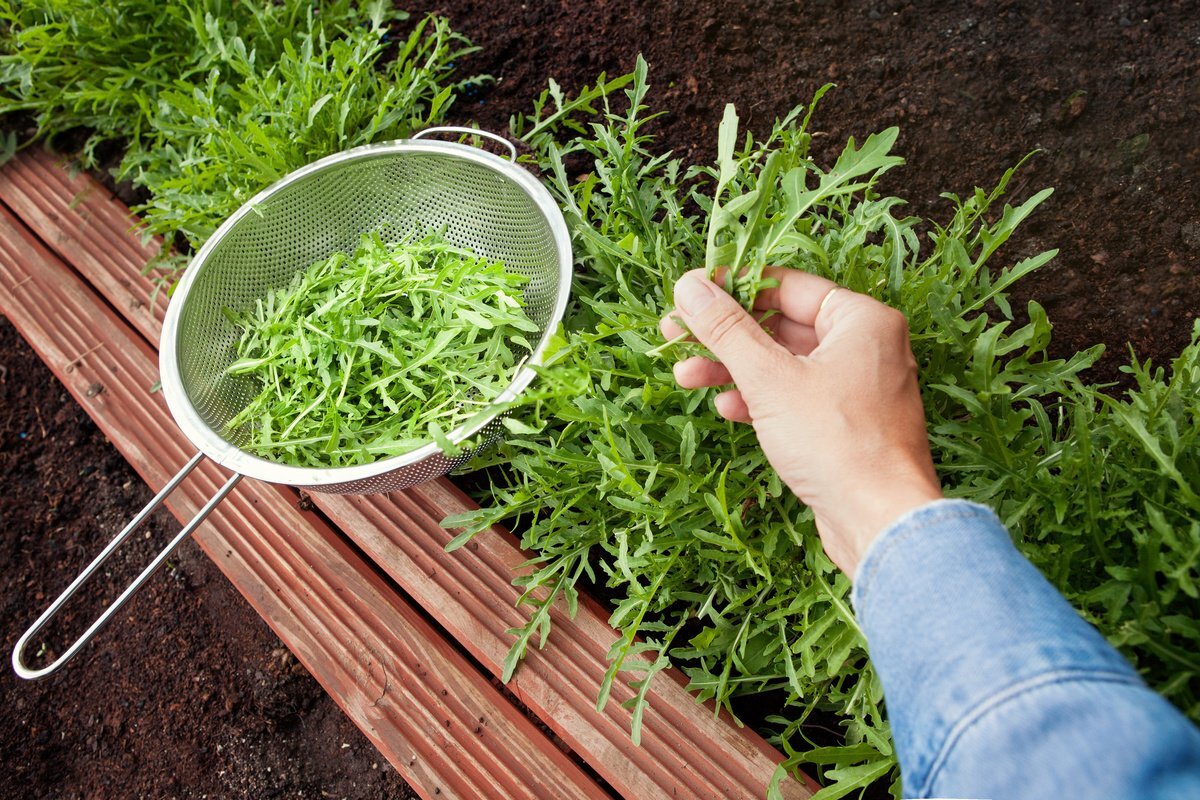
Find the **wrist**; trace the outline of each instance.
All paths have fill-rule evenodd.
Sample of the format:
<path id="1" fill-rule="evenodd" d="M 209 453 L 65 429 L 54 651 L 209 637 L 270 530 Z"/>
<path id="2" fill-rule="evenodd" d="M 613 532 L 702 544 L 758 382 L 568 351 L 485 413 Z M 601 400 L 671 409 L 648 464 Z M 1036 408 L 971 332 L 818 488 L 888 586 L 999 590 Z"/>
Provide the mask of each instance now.
<path id="1" fill-rule="evenodd" d="M 824 526 L 819 524 L 823 541 L 830 556 L 850 579 L 854 580 L 858 567 L 873 542 L 889 527 L 907 513 L 943 497 L 939 484 L 932 476 L 918 476 L 906 481 L 893 481 L 873 488 L 865 487 L 843 503 L 840 515 L 841 525 L 830 525 L 828 536 Z"/>

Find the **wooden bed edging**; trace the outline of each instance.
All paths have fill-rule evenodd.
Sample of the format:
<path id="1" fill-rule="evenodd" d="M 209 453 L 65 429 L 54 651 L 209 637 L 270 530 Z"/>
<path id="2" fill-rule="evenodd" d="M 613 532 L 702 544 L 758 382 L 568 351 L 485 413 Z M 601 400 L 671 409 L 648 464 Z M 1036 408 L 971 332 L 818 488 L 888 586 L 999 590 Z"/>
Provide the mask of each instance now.
<path id="1" fill-rule="evenodd" d="M 317 515 L 299 512 L 294 490 L 248 481 L 241 483 L 194 535 L 204 550 L 403 777 L 425 797 L 492 798 L 605 798 L 607 793 L 552 742 L 363 561 Z M 145 391 L 158 376 L 153 350 L 7 211 L 0 207 L 0 307 L 120 451 L 153 487 L 162 486 L 194 450 L 173 423 L 160 397 Z M 188 519 L 226 478 L 209 462 L 190 476 L 168 503 L 179 519 Z"/>
<path id="2" fill-rule="evenodd" d="M 699 704 L 684 690 L 682 674 L 663 675 L 654 683 L 640 749 L 629 740 L 629 712 L 619 706 L 633 692 L 621 683 L 603 712 L 595 710 L 595 696 L 607 665 L 606 652 L 616 636 L 598 603 L 584 599 L 574 621 L 560 608 L 553 611 L 554 629 L 544 651 L 532 651 L 508 687 L 624 797 L 761 797 L 781 755 L 750 730 L 738 727 L 724 714 L 715 719 L 711 704 Z M 500 527 L 475 539 L 468 547 L 447 555 L 442 547 L 454 534 L 439 527 L 441 517 L 475 505 L 449 481 L 443 479 L 391 495 L 344 496 L 313 494 L 311 498 L 325 514 L 487 669 L 498 675 L 512 638 L 506 631 L 523 623 L 527 612 L 513 607 L 518 591 L 511 583 L 514 569 L 527 559 L 513 536 Z M 150 306 L 151 282 L 138 274 L 159 243 L 142 244 L 131 231 L 133 221 L 127 209 L 86 174 L 71 175 L 46 152 L 30 152 L 0 170 L 0 200 L 19 210 L 26 224 L 68 260 L 150 344 L 156 346 L 166 302 L 162 292 Z M 816 787 L 789 781 L 784 785 L 784 797 L 807 798 Z"/>

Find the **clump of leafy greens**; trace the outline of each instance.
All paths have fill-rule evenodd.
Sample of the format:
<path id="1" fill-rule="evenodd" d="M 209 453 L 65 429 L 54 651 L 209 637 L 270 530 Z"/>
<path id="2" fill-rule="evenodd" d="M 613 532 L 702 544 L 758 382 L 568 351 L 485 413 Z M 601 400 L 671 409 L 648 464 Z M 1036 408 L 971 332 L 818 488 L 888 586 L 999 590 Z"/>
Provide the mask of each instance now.
<path id="1" fill-rule="evenodd" d="M 459 91 L 487 77 L 451 81 L 455 61 L 475 49 L 441 17 L 427 16 L 398 36 L 410 16 L 381 2 L 283 0 L 265 3 L 224 0 L 178 0 L 168 3 L 125 0 L 0 0 L 0 113 L 23 112 L 34 116 L 37 140 L 78 128 L 91 131 L 80 156 L 85 166 L 96 166 L 101 144 L 119 142 L 128 147 L 115 175 L 149 191 L 150 199 L 138 208 L 147 234 L 178 235 L 197 249 L 224 219 L 265 186 L 313 160 L 361 144 L 404 137 L 441 119 Z M 185 260 L 165 253 L 157 268 L 182 267 Z M 11 132 L 0 153 L 11 153 L 21 144 Z"/>
<path id="2" fill-rule="evenodd" d="M 1062 360 L 1048 355 L 1051 325 L 1043 308 L 1031 301 L 1020 323 L 1006 296 L 1014 282 L 1053 259 L 1054 250 L 997 267 L 996 253 L 1051 191 L 1040 191 L 1017 206 L 999 205 L 1015 171 L 1005 172 L 995 190 L 947 197 L 953 213 L 919 238 L 922 220 L 901 214 L 903 200 L 873 191 L 880 174 L 902 163 L 893 155 L 894 129 L 848 144 L 829 169 L 809 155 L 811 106 L 791 111 L 760 140 L 739 132 L 731 111 L 721 126 L 716 167 L 690 167 L 653 149 L 646 127 L 646 66 L 641 60 L 633 74 L 587 87 L 572 99 L 552 83 L 529 116 L 513 121 L 564 210 L 579 265 L 562 335 L 553 342 L 523 424 L 534 432 L 505 441 L 486 458 L 490 488 L 476 494 L 483 508 L 444 521 L 461 530 L 452 547 L 496 522 L 518 529 L 537 569 L 516 579 L 531 613 L 505 663 L 510 676 L 527 646 L 549 635 L 551 603 L 574 604 L 581 579 L 603 582 L 617 598 L 610 621 L 619 632 L 598 701 L 602 707 L 621 672 L 632 682 L 633 736 L 637 738 L 651 679 L 672 663 L 687 672 L 693 692 L 737 713 L 739 698 L 764 694 L 780 707 L 767 732 L 788 758 L 779 773 L 811 763 L 826 786 L 818 798 L 838 798 L 882 781 L 901 794 L 880 686 L 849 604 L 849 582 L 823 554 L 810 512 L 786 490 L 763 456 L 750 427 L 724 421 L 710 410 L 714 391 L 678 388 L 657 329 L 679 275 L 699 265 L 733 264 L 743 277 L 728 288 L 749 307 L 766 263 L 811 271 L 900 308 L 909 320 L 934 454 L 946 492 L 995 507 L 1025 554 L 1132 660 L 1150 683 L 1194 718 L 1200 718 L 1200 491 L 1200 332 L 1167 374 L 1133 362 L 1136 385 L 1124 399 L 1112 399 L 1080 377 L 1099 355 L 1099 346 Z"/>
<path id="3" fill-rule="evenodd" d="M 377 233 L 365 236 L 352 256 L 339 252 L 310 266 L 241 313 L 226 311 L 231 320 L 244 329 L 228 374 L 254 376 L 262 389 L 225 427 L 249 435 L 242 447 L 272 460 L 298 466 L 322 467 L 361 464 L 411 451 L 432 441 L 450 456 L 458 451 L 446 434 L 482 413 L 510 382 L 521 355 L 534 349 L 526 336 L 540 329 L 523 311 L 524 276 L 508 271 L 503 262 L 485 259 L 434 234 L 386 244 Z"/>

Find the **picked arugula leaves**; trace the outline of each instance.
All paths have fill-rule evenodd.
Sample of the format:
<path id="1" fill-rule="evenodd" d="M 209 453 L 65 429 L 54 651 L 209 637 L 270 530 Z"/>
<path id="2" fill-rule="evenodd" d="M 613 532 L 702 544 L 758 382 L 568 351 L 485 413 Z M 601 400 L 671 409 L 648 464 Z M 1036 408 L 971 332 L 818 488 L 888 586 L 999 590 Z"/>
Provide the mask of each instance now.
<path id="1" fill-rule="evenodd" d="M 406 453 L 433 441 L 450 456 L 459 452 L 448 433 L 478 417 L 508 385 L 523 354 L 534 349 L 526 336 L 540 331 L 525 313 L 522 289 L 528 278 L 507 270 L 503 262 L 484 258 L 433 233 L 388 244 L 375 233 L 366 235 L 352 255 L 340 252 L 311 265 L 249 308 L 225 313 L 243 331 L 229 375 L 255 375 L 262 389 L 225 427 L 249 438 L 243 448 L 280 463 L 310 467 L 348 466 Z"/>

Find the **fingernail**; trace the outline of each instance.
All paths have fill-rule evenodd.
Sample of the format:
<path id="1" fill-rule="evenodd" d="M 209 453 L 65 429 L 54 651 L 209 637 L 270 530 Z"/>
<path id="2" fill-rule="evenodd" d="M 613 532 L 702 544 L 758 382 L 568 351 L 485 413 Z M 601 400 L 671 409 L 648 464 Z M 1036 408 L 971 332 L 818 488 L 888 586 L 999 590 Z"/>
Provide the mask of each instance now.
<path id="1" fill-rule="evenodd" d="M 684 276 L 676 283 L 674 297 L 677 308 L 690 315 L 698 314 L 711 304 L 715 298 L 714 291 L 715 287 L 712 283 L 697 276 L 688 274 Z"/>

